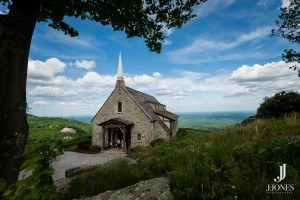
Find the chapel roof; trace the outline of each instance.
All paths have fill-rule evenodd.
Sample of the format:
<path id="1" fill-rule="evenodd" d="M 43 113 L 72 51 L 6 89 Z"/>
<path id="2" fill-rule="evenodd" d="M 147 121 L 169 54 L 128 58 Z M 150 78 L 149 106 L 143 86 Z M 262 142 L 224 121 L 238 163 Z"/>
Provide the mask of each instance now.
<path id="1" fill-rule="evenodd" d="M 158 120 L 159 117 L 156 115 L 153 109 L 147 102 L 150 102 L 159 103 L 157 99 L 155 97 L 128 87 L 126 87 L 126 89 L 132 97 L 136 100 L 138 104 L 148 115 L 152 120 Z"/>
<path id="2" fill-rule="evenodd" d="M 152 103 L 160 104 L 158 100 L 154 97 L 145 93 L 138 91 L 129 87 L 126 87 L 127 91 L 133 96 L 137 99 L 139 99 L 143 101 L 154 102 Z"/>
<path id="3" fill-rule="evenodd" d="M 166 110 L 161 110 L 163 111 L 155 111 L 155 113 L 162 116 L 173 120 L 177 120 L 179 116 Z"/>
<path id="4" fill-rule="evenodd" d="M 166 110 L 162 111 L 155 111 L 149 104 L 149 103 L 153 103 L 163 105 L 154 97 L 145 93 L 138 91 L 129 87 L 126 87 L 126 89 L 131 96 L 136 100 L 138 104 L 146 113 L 152 120 L 156 120 L 169 134 L 170 132 L 170 130 L 165 124 L 158 116 L 157 114 L 168 118 L 173 120 L 177 120 L 179 116 Z"/>

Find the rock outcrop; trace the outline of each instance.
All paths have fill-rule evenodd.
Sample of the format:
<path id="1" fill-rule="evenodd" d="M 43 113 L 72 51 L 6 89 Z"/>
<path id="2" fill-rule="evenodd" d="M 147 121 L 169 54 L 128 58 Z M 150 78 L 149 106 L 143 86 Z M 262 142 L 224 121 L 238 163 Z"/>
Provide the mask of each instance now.
<path id="1" fill-rule="evenodd" d="M 256 115 L 253 115 L 249 117 L 241 122 L 241 126 L 242 124 L 243 126 L 248 124 L 254 122 L 256 118 Z"/>
<path id="2" fill-rule="evenodd" d="M 170 190 L 170 186 L 169 181 L 167 178 L 163 177 L 161 178 L 156 178 L 148 180 L 144 180 L 137 183 L 133 185 L 117 190 L 111 191 L 107 191 L 105 192 L 92 197 L 81 198 L 81 200 L 173 200 L 174 198 Z"/>
<path id="3" fill-rule="evenodd" d="M 61 132 L 66 132 L 75 134 L 76 133 L 78 132 L 75 130 L 76 129 L 66 127 L 62 129 Z"/>

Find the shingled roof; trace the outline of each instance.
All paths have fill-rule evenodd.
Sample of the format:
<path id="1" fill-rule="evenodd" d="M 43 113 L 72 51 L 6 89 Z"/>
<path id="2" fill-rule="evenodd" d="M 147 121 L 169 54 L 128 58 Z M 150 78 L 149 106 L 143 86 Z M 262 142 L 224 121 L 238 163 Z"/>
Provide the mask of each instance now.
<path id="1" fill-rule="evenodd" d="M 129 87 L 126 87 L 126 90 L 133 96 L 137 99 L 138 99 L 142 100 L 146 102 L 147 101 L 155 103 L 160 104 L 158 100 L 154 97 L 145 93 L 138 91 Z"/>
<path id="2" fill-rule="evenodd" d="M 176 120 L 177 120 L 179 116 L 166 110 L 162 111 L 155 111 L 156 114 L 160 115 L 169 119 Z"/>
<path id="3" fill-rule="evenodd" d="M 160 118 L 159 118 L 157 114 L 158 114 L 173 120 L 177 120 L 178 116 L 179 115 L 177 115 L 165 110 L 166 111 L 156 111 L 148 104 L 151 103 L 163 105 L 154 97 L 145 93 L 138 91 L 128 87 L 126 87 L 127 92 L 131 95 L 138 104 L 146 113 L 153 121 L 157 121 L 164 129 L 166 131 L 169 133 L 171 133 L 171 131 Z"/>

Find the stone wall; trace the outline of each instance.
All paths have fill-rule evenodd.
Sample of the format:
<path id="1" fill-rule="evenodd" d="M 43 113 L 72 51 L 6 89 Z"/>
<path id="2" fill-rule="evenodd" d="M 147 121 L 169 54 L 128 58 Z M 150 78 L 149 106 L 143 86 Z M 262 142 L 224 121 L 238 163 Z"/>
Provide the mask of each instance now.
<path id="1" fill-rule="evenodd" d="M 155 122 L 154 138 L 152 139 L 162 138 L 166 140 L 167 142 L 170 138 L 170 137 L 168 133 L 162 128 L 158 122 Z"/>
<path id="2" fill-rule="evenodd" d="M 102 146 L 99 144 L 102 144 L 102 138 L 100 138 L 100 134 L 102 130 L 101 131 L 101 127 L 96 124 L 93 124 L 92 129 L 92 143 L 93 145 L 97 145 Z"/>

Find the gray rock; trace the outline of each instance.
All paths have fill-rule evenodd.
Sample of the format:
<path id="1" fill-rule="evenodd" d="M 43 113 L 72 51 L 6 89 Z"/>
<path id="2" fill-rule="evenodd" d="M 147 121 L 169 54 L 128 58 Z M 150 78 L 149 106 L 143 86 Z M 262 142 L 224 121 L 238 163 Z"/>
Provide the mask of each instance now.
<path id="1" fill-rule="evenodd" d="M 161 178 L 156 178 L 148 180 L 144 180 L 137 183 L 133 185 L 117 190 L 111 191 L 107 191 L 105 192 L 92 197 L 87 197 L 80 199 L 83 200 L 173 200 L 174 198 L 170 190 L 170 186 L 169 181 L 167 178 L 163 177 Z"/>
<path id="2" fill-rule="evenodd" d="M 62 129 L 61 132 L 66 132 L 75 134 L 76 133 L 78 132 L 75 130 L 76 129 L 66 127 Z"/>

